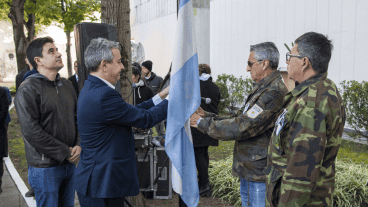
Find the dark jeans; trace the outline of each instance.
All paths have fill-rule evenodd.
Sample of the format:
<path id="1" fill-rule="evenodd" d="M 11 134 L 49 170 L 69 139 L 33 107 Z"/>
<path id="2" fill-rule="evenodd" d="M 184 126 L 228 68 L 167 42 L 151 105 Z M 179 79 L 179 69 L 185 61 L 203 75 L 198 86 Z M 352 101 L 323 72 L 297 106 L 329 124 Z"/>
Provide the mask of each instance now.
<path id="1" fill-rule="evenodd" d="M 208 173 L 209 159 L 208 150 L 209 146 L 204 146 L 206 147 L 194 147 L 194 151 L 195 155 L 196 165 L 198 173 L 199 183 L 199 188 L 201 188 L 201 187 L 205 188 L 208 183 L 209 185 L 209 177 Z"/>
<path id="2" fill-rule="evenodd" d="M 3 157 L 0 157 L 0 189 L 2 185 L 2 177 L 4 173 L 4 166 Z"/>

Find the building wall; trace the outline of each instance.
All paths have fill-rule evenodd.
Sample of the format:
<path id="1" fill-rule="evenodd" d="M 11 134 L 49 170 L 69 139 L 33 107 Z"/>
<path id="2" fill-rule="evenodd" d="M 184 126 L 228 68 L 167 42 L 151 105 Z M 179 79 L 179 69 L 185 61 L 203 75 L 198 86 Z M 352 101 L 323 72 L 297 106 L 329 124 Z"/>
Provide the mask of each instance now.
<path id="1" fill-rule="evenodd" d="M 135 43 L 141 42 L 144 48 L 145 54 L 145 59 L 153 61 L 153 72 L 163 77 L 166 75 L 169 69 L 173 54 L 177 19 L 177 7 L 176 0 L 130 0 L 131 10 L 131 36 Z M 194 5 L 193 3 L 194 9 L 196 30 L 197 50 L 200 63 L 210 63 L 210 28 L 209 21 L 210 17 L 209 0 L 195 0 Z"/>
<path id="2" fill-rule="evenodd" d="M 368 42 L 366 38 L 368 35 L 368 1 L 364 0 L 247 0 L 210 0 L 210 7 L 211 11 L 210 18 L 210 28 L 211 37 L 210 41 L 211 49 L 210 56 L 212 73 L 215 77 L 219 74 L 226 73 L 238 76 L 249 77 L 246 68 L 250 45 L 268 41 L 274 42 L 277 46 L 280 52 L 280 62 L 279 67 L 286 67 L 285 58 L 286 49 L 284 43 L 290 45 L 298 37 L 306 32 L 313 31 L 325 34 L 332 40 L 334 47 L 330 63 L 328 77 L 336 83 L 339 83 L 344 80 L 355 80 L 359 81 L 368 80 L 368 71 L 366 67 L 365 59 L 367 55 Z"/>
<path id="3" fill-rule="evenodd" d="M 1 63 L 0 70 L 0 74 L 6 71 L 6 77 L 2 80 L 5 82 L 15 82 L 15 77 L 17 73 L 17 67 L 16 56 L 10 61 L 6 54 L 11 51 L 15 56 L 15 48 L 13 36 L 13 32 L 11 22 L 4 21 L 0 21 L 0 65 Z M 68 76 L 67 67 L 66 44 L 66 36 L 63 30 L 56 26 L 50 26 L 45 28 L 37 34 L 37 37 L 43 37 L 48 36 L 52 37 L 55 41 L 55 46 L 58 47 L 58 51 L 62 54 L 62 60 L 64 64 L 64 68 L 62 68 L 59 72 L 61 76 L 67 78 Z M 76 59 L 74 34 L 72 31 L 71 36 L 71 44 L 72 42 L 71 50 L 71 54 L 73 63 Z M 74 75 L 74 69 L 73 72 Z M 5 84 L 0 84 L 1 85 Z"/>

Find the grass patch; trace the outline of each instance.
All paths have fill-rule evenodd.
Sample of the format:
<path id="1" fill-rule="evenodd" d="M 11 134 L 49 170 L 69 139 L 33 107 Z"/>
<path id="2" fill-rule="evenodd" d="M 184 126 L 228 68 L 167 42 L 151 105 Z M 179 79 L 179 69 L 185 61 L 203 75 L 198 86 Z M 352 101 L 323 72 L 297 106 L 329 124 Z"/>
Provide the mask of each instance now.
<path id="1" fill-rule="evenodd" d="M 30 186 L 28 182 L 28 167 L 25 153 L 24 142 L 22 137 L 20 125 L 18 121 L 18 118 L 16 113 L 15 108 L 14 108 L 10 110 L 11 121 L 9 124 L 8 133 L 9 155 L 14 165 L 20 176 L 28 188 L 30 188 Z"/>
<path id="2" fill-rule="evenodd" d="M 368 145 L 357 143 L 350 141 L 346 140 L 342 140 L 338 154 L 337 158 L 343 160 L 341 161 L 345 161 L 354 162 L 355 163 L 368 165 Z"/>
<path id="3" fill-rule="evenodd" d="M 230 155 L 228 154 L 232 154 L 234 149 L 234 145 L 235 141 L 222 141 L 220 139 L 219 143 L 219 146 L 210 146 L 208 151 L 210 159 L 210 160 L 214 160 L 216 161 L 227 158 Z"/>

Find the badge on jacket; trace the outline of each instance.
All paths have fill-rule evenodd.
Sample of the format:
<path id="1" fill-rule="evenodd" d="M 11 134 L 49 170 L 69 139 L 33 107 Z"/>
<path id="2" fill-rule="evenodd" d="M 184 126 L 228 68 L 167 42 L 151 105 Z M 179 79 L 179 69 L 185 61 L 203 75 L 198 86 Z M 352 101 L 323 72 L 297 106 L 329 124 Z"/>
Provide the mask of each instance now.
<path id="1" fill-rule="evenodd" d="M 248 111 L 247 112 L 248 117 L 252 118 L 256 118 L 259 114 L 263 112 L 263 109 L 259 106 L 256 104 Z"/>
<path id="2" fill-rule="evenodd" d="M 247 112 L 250 105 L 248 102 L 245 106 L 243 113 L 244 114 Z"/>
<path id="3" fill-rule="evenodd" d="M 284 126 L 286 122 L 285 115 L 287 113 L 287 109 L 284 109 L 283 113 L 279 116 L 275 124 L 275 130 L 274 128 L 276 136 L 278 136 L 280 132 Z"/>

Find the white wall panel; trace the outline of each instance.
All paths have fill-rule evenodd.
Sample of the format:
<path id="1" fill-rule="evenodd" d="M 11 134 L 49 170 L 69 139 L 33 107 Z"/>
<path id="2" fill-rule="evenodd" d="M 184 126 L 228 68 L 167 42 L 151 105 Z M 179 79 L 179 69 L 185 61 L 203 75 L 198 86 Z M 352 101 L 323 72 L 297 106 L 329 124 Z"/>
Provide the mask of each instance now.
<path id="1" fill-rule="evenodd" d="M 248 56 L 247 51 L 247 47 L 246 40 L 249 40 L 249 34 L 250 34 L 247 23 L 250 21 L 246 19 L 250 19 L 249 11 L 250 11 L 247 0 L 238 0 L 238 13 L 239 17 L 237 21 L 238 25 L 238 34 L 236 34 L 238 39 L 237 44 L 238 42 L 237 50 L 235 50 L 237 54 L 236 54 L 238 58 L 236 63 L 238 68 L 238 74 L 243 77 L 247 74 L 246 69 Z M 244 20 L 244 22 L 242 21 L 238 21 L 240 20 Z"/>
<path id="2" fill-rule="evenodd" d="M 227 39 L 230 38 L 229 31 L 230 25 L 229 27 L 228 16 L 229 14 L 226 8 L 227 4 L 226 5 L 227 1 L 219 1 L 220 4 L 217 10 L 217 15 L 219 15 L 219 19 L 220 25 L 221 28 L 219 32 L 220 36 L 219 40 L 220 44 L 218 58 L 222 58 L 221 59 L 219 66 L 224 70 L 230 71 L 231 70 L 231 66 L 227 65 L 229 64 L 229 58 L 231 54 L 231 48 L 229 44 L 231 40 Z"/>
<path id="3" fill-rule="evenodd" d="M 328 76 L 331 80 L 339 82 L 341 82 L 340 79 L 340 72 L 341 62 L 341 58 L 343 58 L 341 55 L 341 33 L 339 32 L 335 32 L 333 33 L 329 33 L 328 35 L 330 40 L 332 40 L 332 43 L 334 47 L 329 65 L 329 69 Z"/>
<path id="4" fill-rule="evenodd" d="M 260 6 L 258 0 L 252 0 L 251 3 L 251 12 L 250 10 L 251 18 L 251 22 L 249 22 L 249 25 L 251 25 L 251 32 L 252 36 L 251 41 L 254 45 L 254 42 L 258 42 L 260 34 L 259 32 L 260 16 Z"/>
<path id="5" fill-rule="evenodd" d="M 294 40 L 305 32 L 313 31 L 325 34 L 332 40 L 334 47 L 329 69 L 329 77 L 338 84 L 343 80 L 368 80 L 368 72 L 366 65 L 368 42 L 368 0 L 362 0 L 241 0 L 210 0 L 210 20 L 209 24 L 210 38 L 210 64 L 214 80 L 219 74 L 226 73 L 245 77 L 250 75 L 245 71 L 249 52 L 249 46 L 265 41 L 274 41 L 280 52 L 280 67 L 286 67 L 285 58 L 286 49 L 283 44 L 287 43 L 290 47 Z M 131 30 L 137 32 L 131 35 L 137 41 L 144 39 L 149 46 L 145 46 L 147 58 L 151 57 L 157 59 L 154 63 L 160 60 L 171 59 L 173 47 L 174 33 L 170 38 L 167 31 L 175 31 L 176 15 L 176 3 L 172 0 L 155 0 L 145 1 L 141 0 L 132 10 L 141 14 L 131 14 L 136 18 L 132 21 L 132 25 L 140 25 Z M 155 9 L 162 12 L 153 16 L 149 16 L 149 10 Z M 173 14 L 172 20 L 168 21 L 166 15 Z M 166 72 L 168 67 L 166 63 L 161 66 Z M 139 38 L 134 37 L 139 32 Z M 166 39 L 159 41 L 160 37 Z M 163 24 L 171 24 L 164 27 Z M 158 62 L 155 66 L 159 67 Z M 165 55 L 158 54 L 165 53 Z"/>
<path id="6" fill-rule="evenodd" d="M 231 29 L 230 27 L 231 34 L 230 41 L 229 39 L 231 46 L 231 54 L 229 61 L 230 61 L 231 69 L 234 70 L 234 74 L 238 74 L 240 73 L 239 68 L 237 64 L 238 55 L 236 53 L 238 46 L 239 39 L 238 38 L 238 21 L 237 21 L 239 17 L 238 13 L 239 11 L 238 4 L 239 6 L 239 1 L 235 0 L 235 1 L 230 2 L 229 6 L 231 15 Z"/>
<path id="7" fill-rule="evenodd" d="M 340 72 L 340 78 L 344 78 L 350 80 L 354 79 L 354 70 L 349 70 L 349 68 L 354 68 L 355 61 L 345 61 L 348 60 L 354 60 L 355 54 L 355 49 L 354 51 L 355 43 L 355 30 L 356 4 L 356 0 L 343 0 L 342 5 L 342 20 L 341 27 L 342 31 L 341 48 L 341 58 L 340 63 L 341 61 Z"/>
<path id="8" fill-rule="evenodd" d="M 275 42 L 276 38 L 276 15 L 278 11 L 276 11 L 276 0 L 268 0 L 267 7 L 267 37 L 266 41 L 268 41 Z"/>
<path id="9" fill-rule="evenodd" d="M 213 21 L 215 18 L 214 10 L 215 4 L 214 5 L 212 1 L 210 3 L 211 12 L 210 13 L 210 34 L 214 34 L 216 32 L 215 27 L 219 25 L 215 24 L 215 21 Z M 217 45 L 215 41 L 215 38 L 218 36 L 213 35 L 211 39 L 210 37 L 210 47 L 211 45 L 210 54 L 210 65 L 212 65 L 212 63 L 216 58 L 215 54 L 216 50 L 212 50 L 212 47 L 215 47 Z M 213 67 L 211 67 L 212 71 L 213 74 Z"/>
<path id="10" fill-rule="evenodd" d="M 140 42 L 143 44 L 145 52 L 145 59 L 153 61 L 153 71 L 160 76 L 164 77 L 167 73 L 169 69 L 172 58 L 174 43 L 175 34 L 176 28 L 176 19 L 177 21 L 176 13 L 164 16 L 156 20 L 143 23 L 133 27 L 131 27 L 132 35 L 136 43 Z"/>
<path id="11" fill-rule="evenodd" d="M 357 14 L 356 23 L 356 30 L 357 32 L 364 31 L 368 31 L 368 1 L 366 0 L 357 0 L 357 5 L 356 16 Z M 366 40 L 365 42 L 367 42 Z"/>
<path id="12" fill-rule="evenodd" d="M 297 0 L 299 1 L 295 1 L 294 8 L 294 36 L 293 38 L 297 37 L 303 34 L 305 30 L 305 18 L 309 18 L 309 13 L 307 17 L 305 15 L 306 9 L 305 4 L 305 0 Z"/>
<path id="13" fill-rule="evenodd" d="M 305 8 L 304 19 L 301 19 L 301 21 L 305 20 L 305 25 L 303 29 L 303 31 L 316 31 L 317 25 L 317 0 L 308 0 L 306 1 L 305 2 Z"/>
<path id="14" fill-rule="evenodd" d="M 295 1 L 293 0 L 285 0 L 284 5 L 285 20 L 284 18 L 285 25 L 284 30 L 285 28 L 285 37 L 284 41 L 289 45 L 291 41 L 294 41 L 295 39 L 294 30 L 295 32 Z"/>
<path id="15" fill-rule="evenodd" d="M 259 0 L 256 2 L 254 1 L 252 2 L 259 6 L 256 6 L 254 7 L 258 9 L 259 20 L 257 25 L 258 27 L 258 31 L 254 30 L 256 31 L 255 35 L 259 36 L 257 42 L 262 42 L 267 41 L 268 26 L 267 21 L 268 11 L 267 0 Z M 255 22 L 256 21 L 252 22 L 255 23 Z"/>
<path id="16" fill-rule="evenodd" d="M 288 21 L 285 21 L 285 18 L 289 16 L 288 15 L 286 11 L 285 13 L 285 0 L 277 0 L 277 2 L 275 6 L 277 11 L 275 19 L 276 27 L 276 32 L 275 30 L 276 35 L 276 39 L 274 43 L 276 44 L 280 53 L 279 67 L 284 67 L 285 65 L 285 55 L 282 54 L 285 54 L 287 52 L 285 46 L 284 48 L 283 44 L 286 43 L 290 46 L 290 43 L 285 41 L 285 23 Z"/>
<path id="17" fill-rule="evenodd" d="M 328 34 L 329 30 L 329 1 L 325 0 L 323 1 L 318 1 L 318 5 L 316 8 L 316 15 L 317 19 L 316 21 L 317 31 L 325 35 Z"/>
<path id="18" fill-rule="evenodd" d="M 368 35 L 368 31 L 361 31 L 356 33 L 355 55 L 354 59 L 355 59 L 354 67 L 353 69 L 349 68 L 344 69 L 347 70 L 354 70 L 354 80 L 356 80 L 360 82 L 364 80 L 364 81 L 368 81 L 367 59 L 368 51 L 367 53 L 368 43 L 367 39 Z M 365 24 L 366 25 L 368 25 L 367 18 Z M 345 60 L 348 61 L 353 61 L 351 60 Z M 345 79 L 341 79 L 341 81 L 343 80 Z"/>

